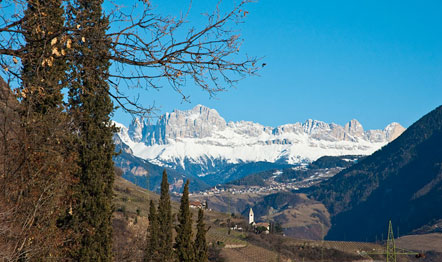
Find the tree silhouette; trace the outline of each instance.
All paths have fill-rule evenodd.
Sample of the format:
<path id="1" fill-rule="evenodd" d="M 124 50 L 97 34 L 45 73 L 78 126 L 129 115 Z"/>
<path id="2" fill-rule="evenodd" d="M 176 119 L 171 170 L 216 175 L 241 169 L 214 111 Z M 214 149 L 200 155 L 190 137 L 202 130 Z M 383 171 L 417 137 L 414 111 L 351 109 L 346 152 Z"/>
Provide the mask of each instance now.
<path id="1" fill-rule="evenodd" d="M 181 199 L 180 208 L 179 212 L 177 216 L 178 220 L 178 224 L 176 228 L 177 235 L 175 239 L 175 249 L 178 261 L 189 262 L 194 261 L 194 255 L 192 227 L 192 215 L 190 211 L 189 200 L 189 180 L 187 180 L 184 187 L 183 192 Z"/>
<path id="2" fill-rule="evenodd" d="M 206 238 L 207 229 L 206 229 L 204 221 L 204 213 L 203 209 L 199 209 L 198 213 L 197 226 L 197 232 L 195 242 L 195 261 L 200 262 L 207 262 L 208 260 L 208 250 Z"/>
<path id="3" fill-rule="evenodd" d="M 144 262 L 160 261 L 158 256 L 159 248 L 158 242 L 159 226 L 158 216 L 156 210 L 156 208 L 153 201 L 151 200 L 150 202 L 149 213 L 148 217 L 149 221 L 148 234 L 146 252 L 145 251 Z"/>
<path id="4" fill-rule="evenodd" d="M 160 261 L 172 261 L 173 259 L 172 232 L 173 227 L 172 224 L 172 214 L 170 201 L 169 188 L 169 184 L 167 180 L 167 173 L 165 169 L 163 172 L 161 187 L 161 192 L 158 209 L 158 222 L 159 224 L 158 241 L 159 248 L 158 253 L 158 257 Z"/>

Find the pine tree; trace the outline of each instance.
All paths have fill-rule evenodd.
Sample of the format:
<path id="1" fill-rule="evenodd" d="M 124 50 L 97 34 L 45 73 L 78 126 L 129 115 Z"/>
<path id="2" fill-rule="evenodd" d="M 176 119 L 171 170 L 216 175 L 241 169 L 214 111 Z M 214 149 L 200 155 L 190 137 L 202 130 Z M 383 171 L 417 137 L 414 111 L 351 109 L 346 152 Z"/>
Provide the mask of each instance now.
<path id="1" fill-rule="evenodd" d="M 158 256 L 159 260 L 164 262 L 173 261 L 172 236 L 172 215 L 170 199 L 169 190 L 169 184 L 167 180 L 167 174 L 165 169 L 163 173 L 161 185 L 161 192 L 158 209 L 158 217 L 159 227 L 158 238 L 159 252 Z"/>
<path id="2" fill-rule="evenodd" d="M 208 260 L 208 249 L 206 239 L 206 235 L 207 231 L 205 227 L 204 220 L 204 213 L 203 209 L 199 209 L 197 223 L 197 232 L 194 247 L 195 245 L 195 261 L 198 262 L 207 262 Z"/>
<path id="3" fill-rule="evenodd" d="M 105 35 L 109 24 L 107 17 L 102 15 L 101 0 L 76 0 L 69 7 L 69 24 L 72 29 L 72 40 L 70 44 L 73 50 L 70 72 L 71 76 L 69 95 L 69 112 L 72 116 L 74 132 L 78 136 L 77 141 L 79 156 L 78 164 L 80 168 L 77 177 L 79 182 L 75 189 L 72 227 L 77 234 L 76 244 L 71 253 L 71 258 L 76 261 L 112 261 L 112 207 L 114 172 L 113 156 L 114 152 L 114 145 L 112 139 L 115 129 L 109 117 L 113 110 L 113 106 L 109 93 L 109 87 L 107 81 L 110 63 L 108 59 L 111 40 Z"/>
<path id="4" fill-rule="evenodd" d="M 177 235 L 175 241 L 175 249 L 178 261 L 187 262 L 193 262 L 195 253 L 193 249 L 192 232 L 192 215 L 190 211 L 189 202 L 189 189 L 188 191 L 189 183 L 188 179 L 184 187 L 183 194 L 181 200 L 180 208 L 178 216 L 178 224 L 176 228 Z"/>
<path id="5" fill-rule="evenodd" d="M 146 251 L 144 258 L 144 261 L 147 262 L 159 261 L 158 258 L 158 248 L 159 250 L 158 241 L 159 228 L 157 212 L 153 201 L 151 199 L 150 204 L 148 219 L 149 219 L 148 235 Z"/>

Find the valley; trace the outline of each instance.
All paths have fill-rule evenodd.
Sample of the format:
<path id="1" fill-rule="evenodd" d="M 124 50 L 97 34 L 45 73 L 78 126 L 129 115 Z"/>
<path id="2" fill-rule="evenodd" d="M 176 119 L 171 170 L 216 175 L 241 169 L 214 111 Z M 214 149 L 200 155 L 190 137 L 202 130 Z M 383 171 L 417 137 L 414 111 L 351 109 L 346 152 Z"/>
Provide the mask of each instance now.
<path id="1" fill-rule="evenodd" d="M 121 154 L 114 159 L 123 170 L 123 177 L 153 191 L 158 190 L 160 174 L 164 168 L 170 173 L 170 189 L 175 200 L 179 198 L 182 185 L 187 178 L 191 181 L 190 200 L 206 203 L 209 209 L 237 217 L 247 218 L 251 208 L 258 222 L 270 222 L 281 227 L 285 236 L 296 239 L 352 241 L 386 241 L 385 225 L 390 218 L 401 234 L 400 243 L 408 249 L 414 250 L 411 244 L 438 236 L 436 220 L 441 218 L 440 210 L 432 208 L 440 205 L 440 166 L 442 162 L 440 148 L 442 129 L 441 106 L 422 118 L 404 132 L 396 133 L 398 139 L 390 140 L 386 139 L 390 127 L 377 134 L 385 134 L 375 141 L 370 135 L 375 131 L 361 131 L 353 120 L 343 129 L 345 134 L 338 139 L 330 125 L 313 121 L 315 128 L 304 128 L 301 135 L 313 141 L 305 151 L 291 151 L 287 148 L 282 150 L 291 157 L 267 158 L 274 148 L 272 143 L 260 143 L 271 147 L 253 150 L 263 151 L 266 156 L 252 161 L 238 158 L 238 154 L 222 155 L 217 147 L 231 147 L 232 152 L 237 150 L 235 143 L 227 145 L 212 140 L 219 137 L 219 122 L 223 125 L 215 111 L 202 107 L 185 112 L 176 112 L 166 115 L 170 121 L 183 121 L 182 132 L 175 126 L 169 127 L 166 120 L 162 140 L 153 139 L 162 127 L 147 127 L 138 122 L 139 129 L 132 127 L 114 137 Z M 152 158 L 142 158 L 141 151 L 162 147 L 161 152 L 185 153 L 179 144 L 185 141 L 190 154 L 183 157 L 177 155 L 167 160 L 162 153 Z M 213 130 L 197 121 L 201 116 L 211 119 Z M 192 151 L 193 146 L 203 146 L 206 150 L 202 156 L 199 151 Z M 277 143 L 279 147 L 292 147 L 293 142 Z M 424 172 L 417 181 L 414 175 L 417 172 Z M 435 252 L 440 252 L 423 245 L 416 245 Z M 238 127 L 237 124 L 226 124 L 227 128 Z M 360 145 L 371 143 L 370 150 Z M 369 151 L 359 151 L 354 148 L 364 148 Z M 353 145 L 349 147 L 341 147 L 344 143 Z M 199 133 L 195 131 L 195 127 L 201 128 Z M 331 155 L 319 155 L 327 151 Z M 318 155 L 312 158 L 311 151 Z M 191 118 L 194 122 L 181 119 Z M 269 128 L 262 128 L 264 134 Z"/>
<path id="2" fill-rule="evenodd" d="M 205 216 L 206 225 L 210 228 L 206 236 L 209 242 L 211 261 L 217 261 L 234 262 L 238 261 L 253 262 L 284 261 L 308 261 L 312 262 L 329 261 L 354 262 L 373 261 L 385 261 L 385 255 L 374 255 L 370 253 L 385 253 L 385 243 L 377 243 L 312 240 L 286 237 L 276 234 L 257 234 L 253 232 L 229 230 L 229 224 L 242 225 L 245 229 L 246 220 L 237 216 L 233 217 L 229 214 L 206 209 Z M 116 261 L 142 261 L 143 253 L 145 246 L 146 229 L 149 223 L 147 217 L 149 200 L 158 201 L 159 196 L 135 185 L 120 177 L 116 177 L 114 202 L 115 208 L 113 217 L 114 239 L 114 255 Z M 398 258 L 398 262 L 438 262 L 442 257 L 442 233 L 405 236 L 397 239 L 397 247 L 426 253 L 425 259 L 419 259 L 412 256 L 403 256 Z M 178 202 L 172 202 L 172 210 L 175 214 L 178 210 Z M 192 209 L 195 217 L 196 209 Z M 412 246 L 420 242 L 419 246 Z"/>

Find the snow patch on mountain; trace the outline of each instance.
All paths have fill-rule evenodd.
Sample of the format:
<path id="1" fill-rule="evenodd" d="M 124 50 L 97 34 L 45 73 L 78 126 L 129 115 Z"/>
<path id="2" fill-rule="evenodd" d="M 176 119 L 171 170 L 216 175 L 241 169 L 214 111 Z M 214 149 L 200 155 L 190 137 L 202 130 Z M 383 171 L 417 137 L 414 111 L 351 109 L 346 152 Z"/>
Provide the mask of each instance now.
<path id="1" fill-rule="evenodd" d="M 180 166 L 184 171 L 188 163 L 207 165 L 213 164 L 217 159 L 229 163 L 256 162 L 261 161 L 294 164 L 313 161 L 324 155 L 336 156 L 341 155 L 366 155 L 371 154 L 401 134 L 405 129 L 397 123 L 390 124 L 383 130 L 371 130 L 365 131 L 360 123 L 356 119 L 352 120 L 343 127 L 333 123 L 329 124 L 324 122 L 310 119 L 303 123 L 288 124 L 276 127 L 270 127 L 247 121 L 232 122 L 228 123 L 213 109 L 199 105 L 192 109 L 185 111 L 176 110 L 171 113 L 167 113 L 160 117 L 156 124 L 149 124 L 143 119 L 135 119 L 128 128 L 116 122 L 120 130 L 116 136 L 132 150 L 134 155 L 157 164 L 172 166 Z M 204 170 L 210 171 L 211 167 L 207 166 Z"/>

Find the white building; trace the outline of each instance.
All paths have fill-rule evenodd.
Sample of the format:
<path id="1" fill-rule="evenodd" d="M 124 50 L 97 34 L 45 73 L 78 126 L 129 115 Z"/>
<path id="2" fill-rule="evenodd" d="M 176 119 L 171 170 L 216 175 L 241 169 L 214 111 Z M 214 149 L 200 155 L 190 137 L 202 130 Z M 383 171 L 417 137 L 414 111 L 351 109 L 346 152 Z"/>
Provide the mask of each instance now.
<path id="1" fill-rule="evenodd" d="M 254 214 L 252 208 L 250 208 L 249 215 L 249 224 L 254 225 L 255 223 L 254 218 Z"/>

